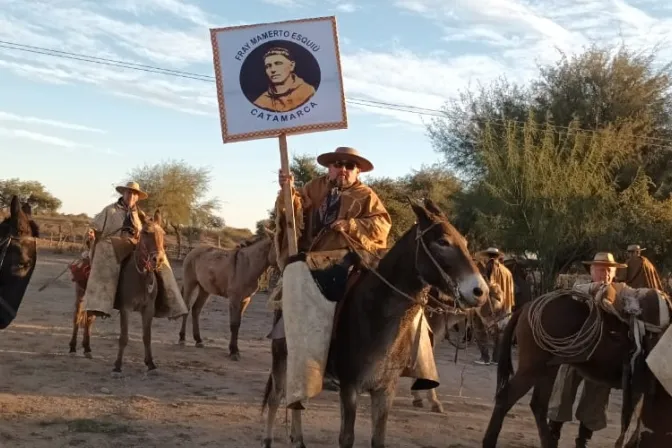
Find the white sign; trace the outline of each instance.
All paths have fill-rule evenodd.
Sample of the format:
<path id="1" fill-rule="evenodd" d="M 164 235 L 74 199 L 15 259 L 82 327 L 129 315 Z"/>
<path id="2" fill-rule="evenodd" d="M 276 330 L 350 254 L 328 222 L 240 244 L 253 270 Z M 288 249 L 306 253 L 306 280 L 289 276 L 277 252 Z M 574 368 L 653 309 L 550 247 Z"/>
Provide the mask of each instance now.
<path id="1" fill-rule="evenodd" d="M 281 134 L 291 134 L 348 128 L 335 17 L 324 17 L 280 22 L 211 29 L 211 36 L 222 132 L 224 143 L 262 138 L 275 137 Z"/>

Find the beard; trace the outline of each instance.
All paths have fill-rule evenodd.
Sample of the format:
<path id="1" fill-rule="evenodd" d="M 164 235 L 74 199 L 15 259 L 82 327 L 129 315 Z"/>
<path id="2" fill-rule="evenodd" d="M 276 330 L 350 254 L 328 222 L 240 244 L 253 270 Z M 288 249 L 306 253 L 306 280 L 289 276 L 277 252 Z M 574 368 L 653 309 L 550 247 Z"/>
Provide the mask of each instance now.
<path id="1" fill-rule="evenodd" d="M 334 179 L 330 181 L 331 185 L 343 189 L 341 188 L 346 188 L 351 186 L 354 182 L 350 181 L 347 177 L 338 176 Z"/>

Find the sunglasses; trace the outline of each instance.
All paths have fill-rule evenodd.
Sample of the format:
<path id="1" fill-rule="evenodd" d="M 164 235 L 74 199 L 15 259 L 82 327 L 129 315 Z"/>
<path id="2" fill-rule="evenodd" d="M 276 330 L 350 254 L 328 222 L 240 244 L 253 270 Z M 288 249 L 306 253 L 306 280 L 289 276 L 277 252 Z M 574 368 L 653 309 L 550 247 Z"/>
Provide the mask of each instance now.
<path id="1" fill-rule="evenodd" d="M 333 163 L 334 168 L 344 168 L 349 171 L 351 171 L 355 169 L 356 165 L 354 162 L 345 161 L 341 161 Z"/>

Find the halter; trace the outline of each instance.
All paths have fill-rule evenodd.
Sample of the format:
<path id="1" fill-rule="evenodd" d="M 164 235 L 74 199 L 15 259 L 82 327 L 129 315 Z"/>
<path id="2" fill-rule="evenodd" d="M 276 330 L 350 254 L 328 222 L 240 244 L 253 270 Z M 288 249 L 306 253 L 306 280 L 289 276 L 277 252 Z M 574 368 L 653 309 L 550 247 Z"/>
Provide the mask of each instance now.
<path id="1" fill-rule="evenodd" d="M 142 239 L 140 238 L 137 245 L 138 247 L 134 252 L 134 264 L 139 274 L 146 274 L 152 272 L 156 272 L 160 270 L 164 263 L 153 263 L 150 261 L 153 256 L 158 256 L 161 251 L 156 250 L 151 252 L 147 250 L 146 245 L 142 243 Z M 149 234 L 150 233 L 141 229 L 141 233 Z"/>

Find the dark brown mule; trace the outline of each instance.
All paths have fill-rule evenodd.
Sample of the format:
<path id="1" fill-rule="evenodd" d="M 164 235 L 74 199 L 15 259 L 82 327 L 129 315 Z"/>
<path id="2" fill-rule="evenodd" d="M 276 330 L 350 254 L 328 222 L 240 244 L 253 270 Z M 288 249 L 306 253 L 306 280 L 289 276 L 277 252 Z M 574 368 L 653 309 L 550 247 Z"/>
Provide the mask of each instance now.
<path id="1" fill-rule="evenodd" d="M 423 205 L 411 203 L 417 222 L 394 245 L 383 257 L 376 268 L 363 270 L 342 301 L 334 338 L 330 351 L 333 370 L 340 384 L 341 422 L 339 440 L 339 448 L 352 448 L 354 443 L 354 432 L 358 395 L 367 390 L 371 396 L 372 418 L 371 447 L 380 448 L 385 446 L 387 420 L 399 379 L 411 355 L 411 346 L 403 341 L 412 331 L 412 317 L 423 308 L 422 296 L 426 284 L 435 286 L 445 293 L 451 293 L 453 281 L 459 290 L 461 302 L 465 307 L 481 306 L 488 293 L 487 286 L 477 269 L 467 248 L 465 239 L 430 200 Z M 275 416 L 285 392 L 287 357 L 286 339 L 273 339 L 272 344 L 272 370 L 267 383 L 262 408 L 269 407 L 265 436 L 262 446 L 271 448 Z M 301 423 L 301 410 L 292 409 L 291 439 L 294 447 L 304 447 Z M 437 386 L 436 382 L 416 381 L 415 389 L 426 389 Z M 282 311 L 277 310 L 274 317 L 274 324 L 280 319 Z"/>
<path id="2" fill-rule="evenodd" d="M 501 346 L 497 375 L 497 391 L 494 409 L 483 442 L 483 448 L 495 448 L 504 418 L 513 405 L 530 390 L 534 388 L 530 406 L 538 428 L 542 448 L 556 448 L 558 443 L 551 440 L 547 419 L 549 401 L 558 369 L 560 364 L 569 364 L 575 367 L 583 376 L 617 389 L 621 389 L 623 380 L 623 365 L 628 362 L 633 345 L 629 337 L 629 325 L 612 314 L 602 310 L 592 298 L 571 290 L 558 290 L 527 303 L 514 313 L 500 340 Z M 583 342 L 562 349 L 552 347 L 548 341 L 561 339 L 572 340 L 574 336 Z M 644 309 L 652 309 L 652 303 L 657 310 L 658 296 L 653 290 L 641 300 Z M 511 348 L 514 335 L 518 343 L 518 368 L 512 378 L 513 368 Z M 538 318 L 530 322 L 530 313 Z M 547 335 L 541 339 L 540 335 L 542 331 Z M 652 318 L 642 315 L 643 320 Z"/>
<path id="3" fill-rule="evenodd" d="M 8 327 L 16 316 L 35 268 L 37 260 L 37 251 L 35 238 L 39 236 L 37 226 L 29 217 L 30 213 L 26 213 L 22 207 L 18 196 L 13 196 L 10 205 L 10 215 L 0 223 L 0 330 Z"/>
<path id="4" fill-rule="evenodd" d="M 90 262 L 89 258 L 84 258 L 69 266 L 72 274 L 72 280 L 75 286 L 75 304 L 73 314 L 73 329 L 71 339 L 69 345 L 69 353 L 75 355 L 76 350 L 78 331 L 81 327 L 83 334 L 82 345 L 85 357 L 92 358 L 90 343 L 91 330 L 96 317 L 93 313 L 88 313 L 84 307 L 84 297 L 90 271 Z M 91 243 L 88 239 L 86 248 L 90 248 Z"/>
<path id="5" fill-rule="evenodd" d="M 162 221 L 158 208 L 150 221 L 141 214 L 142 227 L 137 244 L 132 254 L 122 263 L 114 307 L 120 311 L 120 331 L 118 355 L 114 364 L 113 375 L 121 375 L 123 354 L 129 340 L 128 331 L 128 325 L 129 315 L 133 312 L 139 312 L 142 317 L 142 336 L 145 354 L 144 361 L 149 373 L 156 369 L 151 352 L 151 328 L 156 309 L 156 304 L 160 287 L 157 273 L 167 259 L 164 244 L 165 233 L 162 227 Z"/>
<path id="6" fill-rule="evenodd" d="M 253 295 L 259 288 L 259 279 L 268 267 L 276 264 L 276 254 L 273 239 L 273 233 L 265 228 L 264 234 L 243 242 L 233 249 L 225 249 L 209 246 L 201 246 L 193 249 L 185 258 L 183 265 L 182 295 L 192 315 L 192 333 L 197 347 L 204 347 L 200 333 L 199 316 L 210 294 L 218 295 L 229 299 L 230 342 L 229 347 L 230 358 L 236 361 L 240 359 L 240 352 L 238 346 L 238 337 L 243 315 Z M 188 315 L 184 315 L 179 335 L 179 344 L 185 344 L 186 328 Z M 197 293 L 192 304 L 190 299 L 195 291 Z"/>

